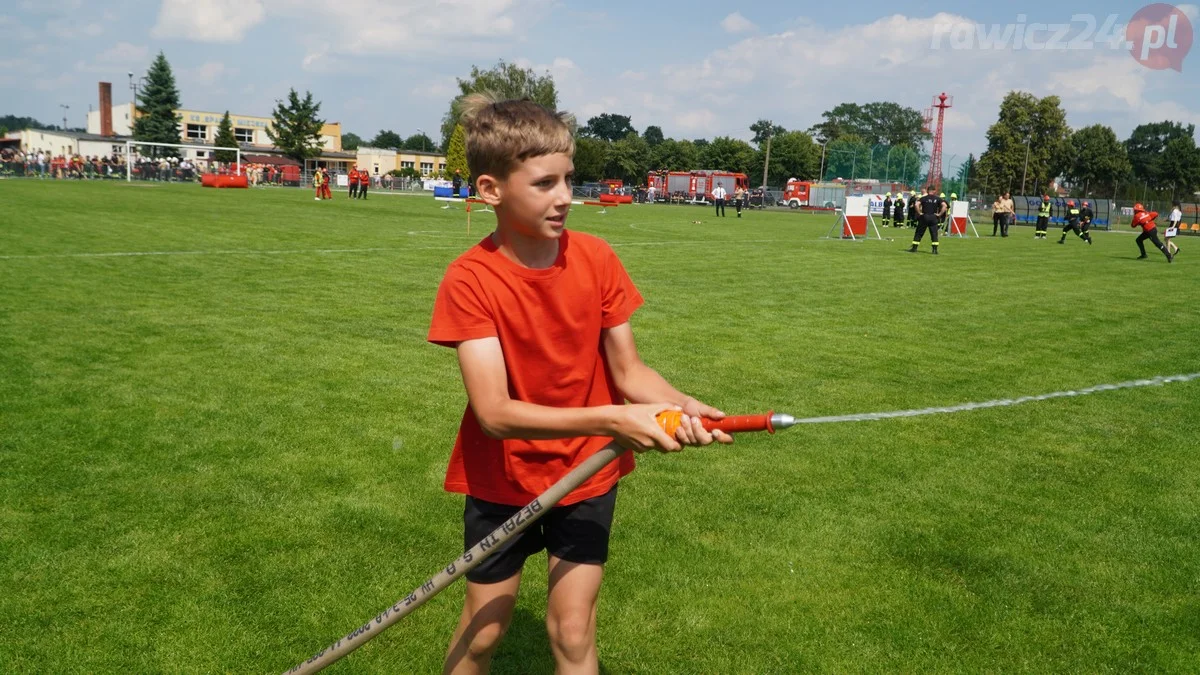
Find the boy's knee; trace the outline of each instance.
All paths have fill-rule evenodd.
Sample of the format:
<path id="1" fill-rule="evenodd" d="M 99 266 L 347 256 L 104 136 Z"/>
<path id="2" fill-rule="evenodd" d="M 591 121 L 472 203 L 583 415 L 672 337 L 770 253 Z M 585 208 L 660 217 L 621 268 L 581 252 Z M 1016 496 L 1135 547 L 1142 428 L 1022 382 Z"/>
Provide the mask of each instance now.
<path id="1" fill-rule="evenodd" d="M 594 642 L 595 628 L 590 611 L 574 611 L 547 617 L 547 629 L 550 638 L 560 652 L 572 660 L 583 659 L 590 651 Z"/>
<path id="2" fill-rule="evenodd" d="M 489 655 L 495 651 L 505 634 L 507 626 L 492 622 L 479 627 L 470 634 L 464 635 L 467 641 L 466 648 L 473 660 Z"/>

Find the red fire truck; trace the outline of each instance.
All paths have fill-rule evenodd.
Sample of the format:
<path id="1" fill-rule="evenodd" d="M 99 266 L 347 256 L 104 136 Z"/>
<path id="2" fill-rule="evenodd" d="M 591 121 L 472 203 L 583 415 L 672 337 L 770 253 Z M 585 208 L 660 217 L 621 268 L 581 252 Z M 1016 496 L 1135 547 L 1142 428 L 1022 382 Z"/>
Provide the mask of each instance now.
<path id="1" fill-rule="evenodd" d="M 728 199 L 732 199 L 738 188 L 749 190 L 749 180 L 745 174 L 710 170 L 698 170 L 687 172 L 650 172 L 647 178 L 647 186 L 656 189 L 656 199 L 675 201 L 713 201 L 712 192 L 718 184 L 725 188 Z"/>

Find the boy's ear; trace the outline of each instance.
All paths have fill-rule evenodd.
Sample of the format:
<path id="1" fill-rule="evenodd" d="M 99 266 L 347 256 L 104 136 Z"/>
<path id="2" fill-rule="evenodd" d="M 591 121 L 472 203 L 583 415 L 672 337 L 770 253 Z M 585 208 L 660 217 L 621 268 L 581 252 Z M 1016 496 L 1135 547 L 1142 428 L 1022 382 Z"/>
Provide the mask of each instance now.
<path id="1" fill-rule="evenodd" d="M 495 177 L 489 174 L 483 174 L 475 179 L 477 196 L 490 206 L 495 206 L 500 203 L 502 195 L 502 187 L 499 180 Z"/>

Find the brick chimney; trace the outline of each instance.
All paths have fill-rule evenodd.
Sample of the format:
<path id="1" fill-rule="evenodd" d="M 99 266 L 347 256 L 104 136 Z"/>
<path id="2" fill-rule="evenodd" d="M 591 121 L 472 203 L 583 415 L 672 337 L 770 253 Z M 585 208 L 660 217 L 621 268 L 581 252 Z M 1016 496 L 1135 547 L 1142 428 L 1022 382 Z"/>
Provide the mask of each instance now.
<path id="1" fill-rule="evenodd" d="M 113 136 L 112 113 L 112 85 L 108 82 L 99 82 L 99 89 L 100 134 L 103 136 Z"/>

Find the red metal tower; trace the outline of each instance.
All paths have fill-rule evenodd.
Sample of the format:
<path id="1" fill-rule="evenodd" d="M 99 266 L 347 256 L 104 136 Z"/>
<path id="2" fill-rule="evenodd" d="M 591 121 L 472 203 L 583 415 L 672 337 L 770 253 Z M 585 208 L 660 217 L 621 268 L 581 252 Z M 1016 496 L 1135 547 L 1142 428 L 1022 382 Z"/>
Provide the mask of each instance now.
<path id="1" fill-rule="evenodd" d="M 933 105 L 925 110 L 925 131 L 933 133 L 933 148 L 930 162 L 929 175 L 927 184 L 933 185 L 935 193 L 941 193 L 942 171 L 942 153 L 943 127 L 945 110 L 953 106 L 953 97 L 943 93 L 933 99 Z M 930 129 L 932 122 L 932 112 L 935 107 L 938 111 L 936 131 Z"/>

